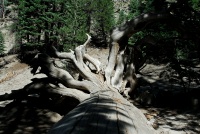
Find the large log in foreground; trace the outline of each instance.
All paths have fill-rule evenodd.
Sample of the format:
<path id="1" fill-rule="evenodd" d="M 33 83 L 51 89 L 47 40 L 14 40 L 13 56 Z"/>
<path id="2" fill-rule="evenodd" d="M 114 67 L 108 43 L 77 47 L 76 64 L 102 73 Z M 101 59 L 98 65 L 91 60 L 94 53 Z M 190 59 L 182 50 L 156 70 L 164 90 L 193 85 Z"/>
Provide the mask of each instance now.
<path id="1" fill-rule="evenodd" d="M 56 124 L 53 127 L 49 132 L 49 134 L 71 134 L 69 133 L 78 134 L 148 134 L 146 133 L 151 134 L 155 133 L 152 127 L 148 124 L 144 115 L 135 107 L 129 102 L 126 100 L 120 95 L 114 91 L 103 90 L 96 93 L 92 94 L 90 98 L 85 100 Z"/>

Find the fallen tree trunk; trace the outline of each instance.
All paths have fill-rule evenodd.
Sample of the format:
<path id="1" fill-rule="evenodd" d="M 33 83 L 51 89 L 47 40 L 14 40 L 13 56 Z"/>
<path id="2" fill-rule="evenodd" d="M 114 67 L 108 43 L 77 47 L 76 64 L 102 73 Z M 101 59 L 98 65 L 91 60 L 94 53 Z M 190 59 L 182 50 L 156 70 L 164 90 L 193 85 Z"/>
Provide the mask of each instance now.
<path id="1" fill-rule="evenodd" d="M 164 18 L 167 16 L 152 14 L 145 14 L 126 23 L 120 27 L 114 29 L 111 34 L 111 46 L 107 65 L 104 71 L 99 61 L 86 53 L 87 45 L 91 41 L 91 37 L 87 34 L 88 38 L 84 44 L 77 47 L 74 51 L 68 52 L 59 52 L 53 47 L 48 50 L 48 54 L 37 54 L 34 59 L 32 66 L 33 70 L 31 71 L 33 74 L 42 73 L 46 74 L 53 81 L 53 87 L 51 82 L 44 84 L 44 81 L 41 83 L 37 81 L 23 88 L 29 93 L 40 90 L 44 90 L 48 93 L 55 93 L 64 96 L 69 96 L 77 99 L 80 103 L 77 107 L 70 112 L 57 123 L 53 127 L 49 132 L 49 134 L 57 134 L 72 133 L 81 134 L 85 133 L 89 134 L 98 133 L 111 133 L 134 134 L 153 134 L 155 131 L 141 112 L 132 104 L 124 98 L 121 94 L 128 97 L 132 95 L 137 84 L 134 61 L 135 59 L 134 52 L 127 47 L 129 37 L 146 26 L 149 22 Z M 77 79 L 71 72 L 61 68 L 55 62 L 56 59 L 60 59 L 68 61 L 72 64 L 79 76 Z M 92 64 L 96 70 L 96 72 L 92 71 L 88 66 Z M 62 84 L 65 88 L 60 88 L 58 84 Z"/>
<path id="2" fill-rule="evenodd" d="M 135 134 L 153 134 L 155 131 L 144 116 L 139 109 L 138 109 L 125 98 L 121 94 L 127 97 L 133 95 L 137 84 L 136 69 L 142 65 L 134 61 L 138 59 L 134 52 L 137 52 L 128 48 L 127 46 L 129 37 L 133 34 L 145 28 L 151 22 L 168 18 L 168 15 L 156 14 L 149 13 L 141 15 L 137 18 L 130 20 L 123 25 L 112 30 L 111 35 L 111 42 L 108 63 L 104 71 L 100 62 L 86 53 L 87 44 L 91 41 L 91 37 L 88 35 L 87 41 L 82 45 L 78 46 L 75 50 L 68 53 L 66 52 L 59 52 L 53 47 L 48 50 L 49 54 L 37 54 L 34 59 L 32 66 L 33 70 L 31 71 L 33 74 L 42 73 L 46 74 L 49 80 L 41 79 L 33 82 L 17 92 L 12 92 L 17 95 L 8 95 L 0 96 L 0 100 L 11 99 L 16 99 L 16 96 L 24 95 L 25 96 L 32 93 L 40 93 L 45 91 L 45 94 L 58 94 L 62 96 L 68 96 L 77 99 L 80 103 L 78 106 L 66 115 L 50 129 L 49 134 L 64 134 L 68 133 L 83 134 L 92 134 L 97 133 L 102 134 L 106 133 Z M 55 58 L 65 60 L 70 62 L 75 70 L 78 74 L 78 78 L 75 78 L 71 72 L 61 68 L 57 64 L 56 66 Z M 145 42 L 154 43 L 154 40 L 148 37 L 142 40 L 141 45 Z M 95 74 L 86 63 L 86 62 L 92 64 L 96 70 Z M 60 83 L 65 87 L 58 87 Z M 143 62 L 143 60 L 139 62 Z"/>
<path id="3" fill-rule="evenodd" d="M 146 119 L 144 115 L 138 109 L 125 99 L 118 93 L 114 91 L 110 90 L 102 90 L 93 94 L 89 98 L 84 101 L 57 123 L 53 126 L 53 127 L 49 132 L 49 134 L 69 134 L 67 133 L 81 134 L 85 133 L 90 134 L 111 134 L 111 133 L 115 134 L 119 133 L 124 134 L 144 134 L 146 133 L 151 134 L 155 133 L 152 127 L 148 124 Z"/>
<path id="4" fill-rule="evenodd" d="M 132 95 L 137 84 L 137 80 L 135 72 L 134 57 L 134 51 L 128 50 L 127 46 L 129 37 L 147 25 L 149 21 L 164 18 L 162 15 L 148 14 L 144 14 L 126 23 L 120 27 L 114 29 L 111 34 L 111 46 L 107 66 L 105 70 L 102 69 L 100 61 L 91 57 L 91 56 L 86 53 L 87 44 L 91 42 L 91 38 L 88 34 L 88 40 L 82 45 L 78 46 L 75 50 L 68 53 L 66 52 L 59 52 L 53 47 L 46 51 L 49 53 L 37 54 L 33 60 L 31 65 L 33 74 L 42 73 L 46 74 L 49 79 L 54 82 L 46 81 L 34 81 L 30 84 L 26 86 L 17 94 L 21 94 L 21 92 L 26 95 L 30 93 L 41 92 L 57 94 L 64 96 L 68 96 L 76 99 L 81 103 L 78 106 L 57 123 L 53 127 L 49 132 L 51 134 L 74 133 L 81 134 L 85 133 L 89 134 L 98 133 L 112 133 L 133 134 L 137 133 L 141 134 L 148 133 L 148 134 L 155 133 L 155 131 L 141 112 L 132 104 L 125 99 L 121 94 L 122 94 L 128 97 Z M 77 79 L 71 72 L 61 68 L 57 65 L 54 58 L 68 61 L 72 64 L 79 76 Z M 85 62 L 92 64 L 96 70 L 95 74 Z M 8 95 L 6 99 L 13 99 L 12 95 Z M 62 84 L 65 88 L 60 88 L 58 84 Z"/>
<path id="5" fill-rule="evenodd" d="M 64 95 L 70 95 L 69 90 L 72 90 L 74 96 L 76 94 L 75 89 L 82 93 L 80 97 L 80 92 L 78 98 L 81 103 L 73 110 L 69 113 L 61 120 L 53 126 L 53 127 L 49 132 L 50 134 L 75 133 L 79 134 L 86 133 L 122 133 L 126 134 L 141 133 L 139 134 L 150 133 L 148 134 L 155 133 L 154 130 L 140 110 L 139 110 L 129 102 L 119 93 L 119 89 L 115 87 L 106 81 L 101 70 L 100 62 L 96 59 L 92 58 L 85 52 L 86 45 L 90 42 L 91 38 L 88 34 L 87 42 L 82 45 L 76 48 L 75 50 L 68 53 L 64 52 L 60 53 L 54 48 L 51 49 L 51 54 L 57 58 L 70 60 L 76 69 L 80 76 L 78 79 L 75 79 L 71 73 L 55 66 L 54 58 L 49 57 L 47 54 L 39 54 L 34 58 L 32 66 L 33 68 L 32 73 L 36 73 L 39 67 L 41 67 L 40 73 L 45 73 L 48 77 L 65 86 L 68 90 L 68 93 L 63 92 L 64 89 L 57 93 Z M 122 51 L 120 61 L 121 66 L 116 71 L 115 79 L 121 87 L 124 79 L 120 79 L 121 75 L 125 75 L 125 84 L 127 81 L 131 82 L 130 86 L 134 86 L 135 84 L 132 78 L 136 79 L 134 69 L 133 63 L 129 62 L 126 64 L 128 65 L 125 74 L 117 74 L 122 72 L 119 70 L 124 68 L 124 63 L 126 63 L 125 57 L 123 57 L 123 53 Z M 87 65 L 86 66 L 85 60 L 90 63 L 93 64 L 96 69 L 96 73 L 93 73 Z M 90 94 L 90 97 L 83 100 L 81 96 L 86 96 Z M 60 90 L 57 88 L 54 89 L 50 88 L 55 94 L 56 90 Z M 33 84 L 33 87 L 38 87 L 37 85 Z"/>

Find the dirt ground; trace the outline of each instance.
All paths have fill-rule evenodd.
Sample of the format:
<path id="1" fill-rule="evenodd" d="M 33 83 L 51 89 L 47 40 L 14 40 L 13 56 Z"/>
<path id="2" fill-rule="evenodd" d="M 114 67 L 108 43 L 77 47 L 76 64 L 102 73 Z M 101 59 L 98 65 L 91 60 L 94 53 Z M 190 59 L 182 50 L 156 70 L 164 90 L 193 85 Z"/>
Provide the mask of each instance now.
<path id="1" fill-rule="evenodd" d="M 136 98 L 135 101 L 130 100 L 143 112 L 151 124 L 156 129 L 158 133 L 163 134 L 196 134 L 200 133 L 200 114 L 198 106 L 198 99 L 199 94 L 196 89 L 200 89 L 197 86 L 194 93 L 189 95 L 184 93 L 184 92 L 180 85 L 177 85 L 166 83 L 166 81 L 160 77 L 160 74 L 168 69 L 168 64 L 159 65 L 147 64 L 141 71 L 143 75 L 138 75 L 139 81 L 141 86 L 137 88 L 139 89 L 140 93 Z M 62 115 L 49 109 L 51 104 L 46 103 L 39 99 L 32 97 L 28 101 L 18 102 L 14 100 L 6 101 L 0 101 L 0 134 L 41 134 L 46 133 L 53 124 L 63 117 Z M 0 95 L 4 95 L 6 93 L 10 93 L 14 90 L 18 90 L 30 83 L 32 78 L 38 78 L 45 77 L 45 75 L 39 74 L 34 76 L 30 73 L 30 69 L 28 65 L 20 62 L 15 55 L 10 63 L 0 68 Z M 108 49 L 93 49 L 88 49 L 88 53 L 92 55 L 96 58 L 100 60 L 105 66 L 108 52 Z M 170 91 L 177 89 L 175 93 Z M 106 68 L 103 65 L 102 68 Z"/>

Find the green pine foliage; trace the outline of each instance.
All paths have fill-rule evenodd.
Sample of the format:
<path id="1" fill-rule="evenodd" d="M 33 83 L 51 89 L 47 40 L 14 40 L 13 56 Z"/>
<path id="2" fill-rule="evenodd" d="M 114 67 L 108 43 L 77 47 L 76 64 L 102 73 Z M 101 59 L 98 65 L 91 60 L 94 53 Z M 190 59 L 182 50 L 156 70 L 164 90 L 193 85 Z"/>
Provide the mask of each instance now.
<path id="1" fill-rule="evenodd" d="M 81 44 L 86 39 L 85 33 L 90 33 L 94 32 L 98 35 L 102 35 L 104 39 L 105 39 L 109 31 L 113 25 L 114 20 L 113 17 L 114 12 L 113 11 L 113 2 L 109 0 L 94 0 L 96 1 L 86 0 L 29 0 L 20 0 L 18 8 L 19 12 L 18 31 L 18 36 L 19 38 L 18 43 L 24 46 L 44 46 L 48 47 L 49 45 L 53 45 L 66 51 L 69 49 Z M 90 28 L 95 26 L 95 29 Z"/>
<path id="2" fill-rule="evenodd" d="M 89 30 L 93 37 L 94 36 L 97 40 L 101 40 L 100 41 L 99 43 L 102 45 L 107 46 L 107 38 L 109 34 L 109 32 L 113 27 L 115 25 L 114 12 L 114 5 L 113 1 L 109 0 L 94 0 L 92 1 L 88 0 L 87 5 L 85 8 L 89 7 L 89 10 L 86 10 L 86 14 L 88 15 L 88 21 L 87 21 L 89 25 Z"/>
<path id="3" fill-rule="evenodd" d="M 50 0 L 24 0 L 19 2 L 19 19 L 18 28 L 20 40 L 20 44 L 27 46 L 46 45 L 44 46 L 53 45 L 57 47 L 64 46 L 65 44 L 69 44 L 72 46 L 73 43 L 83 39 L 79 39 L 80 35 L 77 35 L 77 33 L 81 33 L 79 29 L 82 29 L 83 25 L 82 26 L 83 20 L 82 22 L 80 17 L 79 19 L 78 16 L 79 15 L 82 17 L 84 16 L 79 14 L 77 15 L 77 10 L 79 5 L 74 5 L 78 3 L 77 2 L 72 0 L 56 0 L 58 1 Z"/>
<path id="4" fill-rule="evenodd" d="M 200 0 L 190 0 L 190 3 L 193 9 L 197 11 L 200 11 Z"/>
<path id="5" fill-rule="evenodd" d="M 66 50 L 71 47 L 69 46 L 75 47 L 78 45 L 80 45 L 85 39 L 86 38 L 85 33 L 87 33 L 87 18 L 85 13 L 83 9 L 84 9 L 84 0 L 70 0 L 66 1 L 63 7 L 65 9 L 65 13 L 63 15 L 64 19 L 63 17 L 65 23 L 64 24 L 59 30 L 59 34 L 61 35 L 61 39 L 65 42 L 64 49 Z"/>
<path id="6" fill-rule="evenodd" d="M 117 21 L 117 25 L 119 25 L 123 24 L 126 20 L 127 16 L 124 11 L 120 11 L 119 13 L 119 17 Z"/>
<path id="7" fill-rule="evenodd" d="M 4 50 L 5 46 L 4 45 L 4 40 L 3 35 L 0 31 L 0 55 L 4 54 Z"/>

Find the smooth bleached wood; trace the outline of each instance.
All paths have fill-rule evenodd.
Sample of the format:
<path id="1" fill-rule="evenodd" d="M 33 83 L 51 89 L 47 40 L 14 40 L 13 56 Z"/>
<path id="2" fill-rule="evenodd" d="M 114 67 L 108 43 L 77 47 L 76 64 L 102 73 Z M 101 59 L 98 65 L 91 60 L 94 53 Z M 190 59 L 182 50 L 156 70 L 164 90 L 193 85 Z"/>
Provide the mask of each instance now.
<path id="1" fill-rule="evenodd" d="M 117 93 L 118 92 L 110 91 L 103 91 L 103 90 L 93 95 L 88 99 L 84 101 L 73 110 L 57 123 L 55 124 L 48 134 L 71 134 L 69 133 L 78 134 L 118 134 L 116 133 L 125 134 L 144 134 L 146 133 L 150 134 L 154 134 L 155 133 L 153 129 L 148 124 L 146 120 L 144 115 L 140 113 L 140 111 L 131 104 Z"/>

